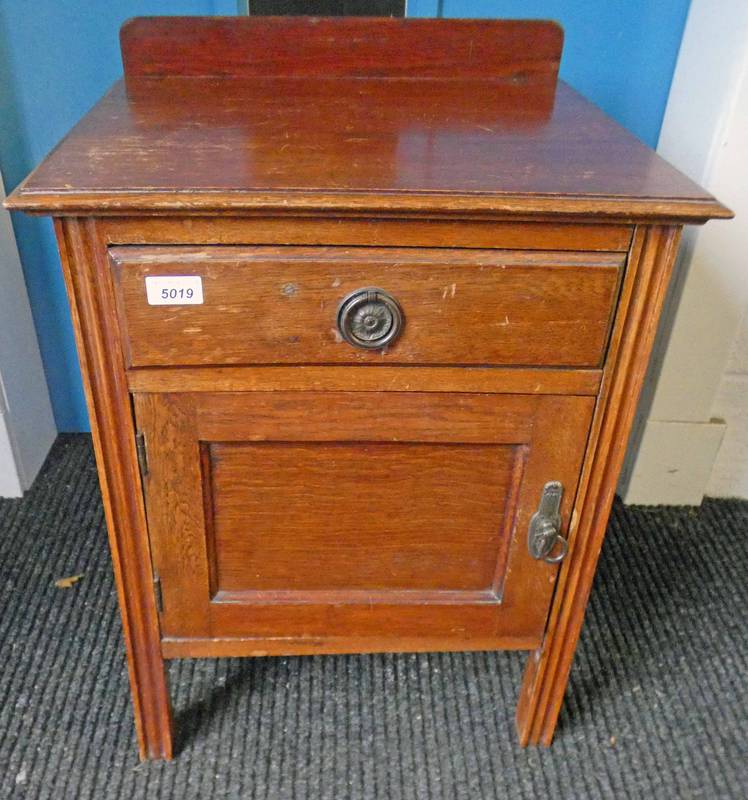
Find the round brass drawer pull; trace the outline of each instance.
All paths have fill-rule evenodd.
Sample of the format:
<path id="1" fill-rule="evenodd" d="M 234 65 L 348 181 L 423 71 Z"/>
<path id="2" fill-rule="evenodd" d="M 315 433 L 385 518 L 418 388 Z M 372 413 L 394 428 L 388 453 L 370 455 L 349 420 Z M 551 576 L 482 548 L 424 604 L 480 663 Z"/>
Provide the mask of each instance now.
<path id="1" fill-rule="evenodd" d="M 404 316 L 400 305 L 390 294 L 379 288 L 370 287 L 357 290 L 346 296 L 339 306 L 337 318 L 337 327 L 343 339 L 353 346 L 365 349 L 380 349 L 394 342 L 401 333 L 404 322 Z"/>

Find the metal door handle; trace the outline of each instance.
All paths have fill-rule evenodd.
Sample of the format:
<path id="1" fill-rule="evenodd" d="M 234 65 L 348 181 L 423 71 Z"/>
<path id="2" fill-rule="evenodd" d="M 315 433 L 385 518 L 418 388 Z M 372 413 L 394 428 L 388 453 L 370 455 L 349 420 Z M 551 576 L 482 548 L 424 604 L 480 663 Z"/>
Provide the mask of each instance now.
<path id="1" fill-rule="evenodd" d="M 538 508 L 531 518 L 528 533 L 528 549 L 532 557 L 553 564 L 561 563 L 568 551 L 568 542 L 560 535 L 561 525 L 560 506 L 563 493 L 563 485 L 557 481 L 545 483 Z M 561 549 L 554 555 L 550 555 L 557 547 Z"/>

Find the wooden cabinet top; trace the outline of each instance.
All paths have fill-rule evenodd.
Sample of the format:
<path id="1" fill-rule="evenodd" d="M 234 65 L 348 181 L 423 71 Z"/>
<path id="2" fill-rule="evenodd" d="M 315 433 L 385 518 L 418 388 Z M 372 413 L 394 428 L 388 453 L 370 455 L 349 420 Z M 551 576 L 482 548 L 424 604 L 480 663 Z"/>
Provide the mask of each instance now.
<path id="1" fill-rule="evenodd" d="M 554 23 L 500 21 L 278 18 L 140 18 L 125 25 L 121 34 L 125 74 L 9 199 L 9 207 L 47 213 L 207 213 L 232 209 L 239 211 L 463 214 L 661 219 L 698 222 L 731 214 L 722 205 L 557 78 L 563 35 Z"/>

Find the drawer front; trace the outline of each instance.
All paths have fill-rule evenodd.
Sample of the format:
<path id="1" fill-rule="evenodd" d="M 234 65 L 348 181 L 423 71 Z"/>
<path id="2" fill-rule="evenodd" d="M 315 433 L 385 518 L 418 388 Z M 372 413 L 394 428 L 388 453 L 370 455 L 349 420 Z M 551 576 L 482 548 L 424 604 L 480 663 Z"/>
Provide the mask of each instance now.
<path id="1" fill-rule="evenodd" d="M 122 333 L 130 366 L 233 364 L 463 364 L 595 367 L 601 365 L 624 261 L 623 254 L 398 248 L 287 247 L 206 247 L 150 246 L 110 249 Z M 385 348 L 367 349 L 352 344 L 342 335 L 337 316 L 342 301 L 356 290 L 377 286 L 393 299 L 402 313 L 402 327 Z M 168 305 L 148 304 L 146 277 L 192 276 L 200 278 L 202 304 L 184 304 L 178 295 Z"/>

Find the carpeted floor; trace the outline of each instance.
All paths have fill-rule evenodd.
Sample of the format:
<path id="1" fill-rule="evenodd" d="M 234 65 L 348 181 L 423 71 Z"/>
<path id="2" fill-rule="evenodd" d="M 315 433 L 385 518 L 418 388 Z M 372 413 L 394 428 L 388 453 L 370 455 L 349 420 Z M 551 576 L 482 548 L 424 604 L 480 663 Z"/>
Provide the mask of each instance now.
<path id="1" fill-rule="evenodd" d="M 546 798 L 743 798 L 748 796 L 748 563 L 748 502 L 708 501 L 699 509 L 615 509 L 556 741 L 550 750 L 520 750 L 514 741 L 513 716 L 524 656 L 520 654 L 398 655 L 186 661 L 169 666 L 182 752 L 173 763 L 137 763 L 120 629 L 90 440 L 84 436 L 61 436 L 35 486 L 22 501 L 0 500 L 0 560 L 4 592 L 0 626 L 0 797 L 113 800 L 137 798 L 290 798 L 294 800 Z M 84 577 L 69 589 L 55 588 L 54 579 L 81 573 Z"/>

